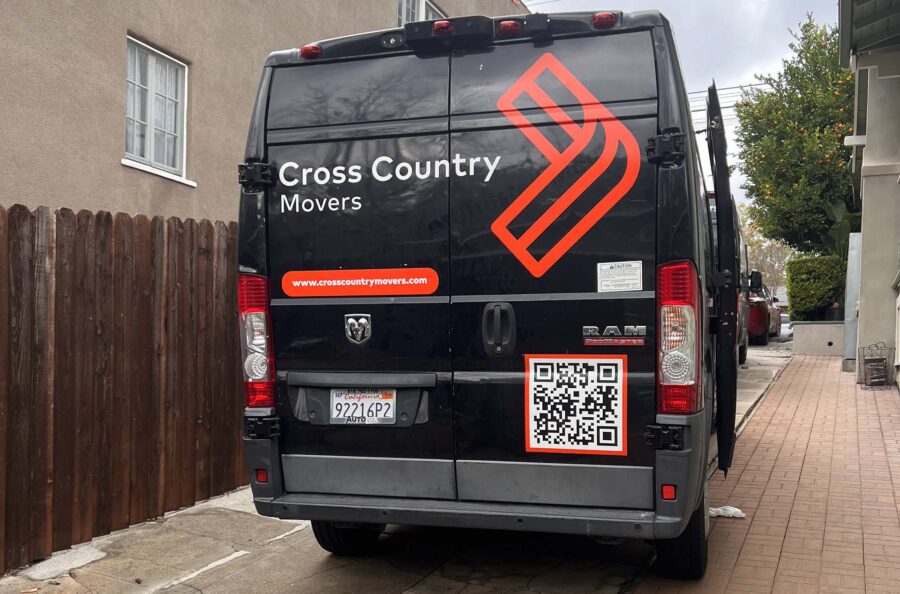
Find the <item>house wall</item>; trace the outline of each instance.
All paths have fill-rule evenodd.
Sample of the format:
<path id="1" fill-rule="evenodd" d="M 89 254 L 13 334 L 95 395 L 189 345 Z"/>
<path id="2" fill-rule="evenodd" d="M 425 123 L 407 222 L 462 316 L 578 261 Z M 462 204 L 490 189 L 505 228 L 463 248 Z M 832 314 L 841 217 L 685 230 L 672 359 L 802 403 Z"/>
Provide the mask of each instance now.
<path id="1" fill-rule="evenodd" d="M 900 266 L 900 139 L 900 53 L 862 55 L 856 67 L 869 69 L 867 108 L 867 123 L 862 168 L 862 205 L 861 282 L 860 286 L 858 346 L 867 346 L 878 341 L 896 347 L 898 316 L 896 304 L 898 295 L 894 281 Z"/>
<path id="2" fill-rule="evenodd" d="M 320 39 L 397 26 L 397 0 L 260 0 L 253 2 L 205 0 L 142 0 L 59 2 L 30 2 L 7 0 L 0 4 L 0 81 L 0 109 L 4 129 L 0 152 L 5 190 L 3 204 L 21 203 L 34 207 L 39 205 L 230 221 L 237 217 L 237 165 L 242 159 L 251 109 L 264 59 L 270 51 L 289 48 Z M 188 64 L 187 149 L 185 177 L 197 183 L 195 188 L 120 164 L 124 156 L 126 38 L 129 34 Z M 468 13 L 495 15 L 525 12 L 510 0 L 437 0 L 436 4 L 452 16 Z"/>

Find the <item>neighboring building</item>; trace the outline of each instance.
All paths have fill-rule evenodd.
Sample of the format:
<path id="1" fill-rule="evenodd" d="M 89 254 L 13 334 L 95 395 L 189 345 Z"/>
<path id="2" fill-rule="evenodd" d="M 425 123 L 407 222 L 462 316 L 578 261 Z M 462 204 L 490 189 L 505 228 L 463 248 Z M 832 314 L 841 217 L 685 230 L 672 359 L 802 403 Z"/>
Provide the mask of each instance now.
<path id="1" fill-rule="evenodd" d="M 900 203 L 900 79 L 900 0 L 840 0 L 840 41 L 842 65 L 857 73 L 857 99 L 854 135 L 845 139 L 846 144 L 854 147 L 853 165 L 859 178 L 862 209 L 862 226 L 858 345 L 867 346 L 876 342 L 883 342 L 894 347 L 900 346 Z"/>
<path id="2" fill-rule="evenodd" d="M 264 60 L 270 51 L 290 48 L 321 39 L 398 26 L 398 22 L 478 13 L 493 16 L 527 12 L 519 2 L 507 0 L 263 0 L 251 3 L 204 0 L 177 2 L 150 0 L 58 2 L 29 2 L 10 0 L 3 2 L 0 37 L 0 109 L 3 132 L 0 160 L 4 163 L 2 205 L 20 204 L 234 221 L 238 204 L 237 164 L 242 160 L 250 114 Z"/>

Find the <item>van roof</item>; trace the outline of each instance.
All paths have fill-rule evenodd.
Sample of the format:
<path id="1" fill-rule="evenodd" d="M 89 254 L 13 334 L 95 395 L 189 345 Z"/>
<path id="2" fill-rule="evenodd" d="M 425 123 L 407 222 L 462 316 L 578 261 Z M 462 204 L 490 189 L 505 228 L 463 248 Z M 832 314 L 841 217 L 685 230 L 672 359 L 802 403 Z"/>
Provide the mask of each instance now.
<path id="1" fill-rule="evenodd" d="M 538 13 L 497 17 L 469 16 L 442 19 L 457 23 L 476 20 L 483 23 L 491 23 L 492 38 L 477 44 L 484 46 L 500 42 L 521 41 L 530 37 L 547 36 L 554 37 L 582 35 L 599 32 L 592 24 L 592 17 L 599 12 L 609 12 L 617 15 L 616 23 L 604 31 L 614 33 L 659 27 L 670 28 L 668 20 L 657 10 L 627 12 L 617 11 L 599 11 L 544 14 Z M 321 49 L 321 56 L 314 59 L 304 59 L 299 48 L 276 51 L 269 54 L 265 63 L 266 67 L 288 66 L 305 63 L 326 61 L 330 59 L 358 57 L 365 55 L 382 55 L 414 50 L 405 43 L 389 47 L 382 43 L 382 39 L 395 35 L 404 35 L 416 26 L 430 21 L 408 23 L 403 27 L 366 32 L 312 42 Z M 523 26 L 522 34 L 496 39 L 497 23 L 510 20 L 517 21 Z M 547 24 L 535 32 L 528 30 L 529 23 L 543 22 Z M 449 38 L 440 40 L 445 44 L 430 49 L 454 48 Z"/>

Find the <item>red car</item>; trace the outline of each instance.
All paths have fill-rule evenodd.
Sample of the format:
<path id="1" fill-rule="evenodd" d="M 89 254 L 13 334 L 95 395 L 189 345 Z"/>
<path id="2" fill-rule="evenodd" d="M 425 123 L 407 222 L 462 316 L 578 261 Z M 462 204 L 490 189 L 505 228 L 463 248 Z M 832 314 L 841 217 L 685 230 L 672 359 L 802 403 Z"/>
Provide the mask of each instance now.
<path id="1" fill-rule="evenodd" d="M 759 290 L 751 291 L 749 299 L 749 312 L 748 331 L 751 341 L 757 344 L 767 345 L 770 337 L 778 337 L 780 333 L 780 310 L 776 307 L 777 299 L 772 296 L 767 286 L 763 284 Z"/>

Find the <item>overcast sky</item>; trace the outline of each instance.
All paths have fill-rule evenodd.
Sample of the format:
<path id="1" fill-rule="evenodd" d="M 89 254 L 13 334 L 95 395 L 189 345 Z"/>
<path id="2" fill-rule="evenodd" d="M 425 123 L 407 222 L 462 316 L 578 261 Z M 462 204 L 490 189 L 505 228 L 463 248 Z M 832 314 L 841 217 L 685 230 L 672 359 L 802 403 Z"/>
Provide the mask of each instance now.
<path id="1" fill-rule="evenodd" d="M 703 91 L 714 78 L 720 89 L 755 82 L 754 74 L 776 72 L 789 51 L 788 44 L 792 39 L 788 28 L 795 30 L 809 11 L 817 22 L 833 24 L 837 22 L 838 0 L 617 0 L 608 3 L 604 0 L 525 0 L 525 4 L 534 12 L 563 12 L 609 10 L 632 11 L 654 9 L 661 11 L 671 22 L 688 92 Z M 722 91 L 722 106 L 730 105 L 737 96 L 736 91 Z M 738 173 L 732 179 L 733 191 L 740 200 L 744 193 L 738 188 L 743 179 Z M 729 152 L 735 152 L 733 126 L 729 128 Z M 703 105 L 701 96 L 692 94 L 692 103 L 696 108 Z M 726 119 L 732 111 L 728 110 L 725 114 Z"/>

